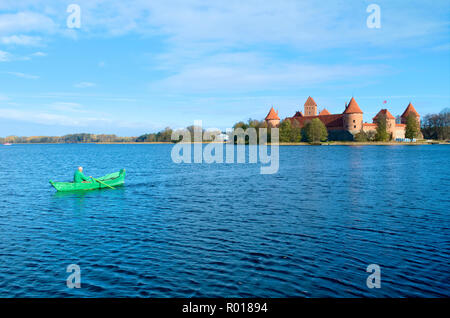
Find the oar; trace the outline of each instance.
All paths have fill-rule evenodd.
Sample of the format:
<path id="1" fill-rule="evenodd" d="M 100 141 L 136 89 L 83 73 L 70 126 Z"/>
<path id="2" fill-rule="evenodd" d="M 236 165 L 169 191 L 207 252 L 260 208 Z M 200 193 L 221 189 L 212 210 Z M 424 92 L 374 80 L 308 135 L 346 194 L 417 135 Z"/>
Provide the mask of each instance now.
<path id="1" fill-rule="evenodd" d="M 93 180 L 106 186 L 112 189 L 116 189 L 115 188 L 97 179 L 93 178 L 92 177 Z"/>

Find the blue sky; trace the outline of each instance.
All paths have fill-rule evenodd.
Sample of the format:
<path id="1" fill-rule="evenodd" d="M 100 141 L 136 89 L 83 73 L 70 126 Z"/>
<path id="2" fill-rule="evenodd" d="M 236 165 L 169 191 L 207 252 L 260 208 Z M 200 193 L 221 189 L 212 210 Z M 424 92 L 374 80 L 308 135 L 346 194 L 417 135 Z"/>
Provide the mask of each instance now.
<path id="1" fill-rule="evenodd" d="M 263 119 L 272 105 L 278 110 L 281 117 L 291 116 L 300 109 L 310 94 L 319 105 L 319 109 L 326 108 L 333 113 L 342 113 L 345 104 L 353 95 L 364 112 L 364 120 L 369 122 L 379 109 L 387 107 L 393 115 L 401 114 L 410 101 L 422 115 L 450 107 L 450 6 L 448 1 L 252 1 L 200 1 L 194 0 L 172 1 L 142 0 L 128 1 L 86 0 L 78 1 L 0 0 L 0 135 L 58 135 L 77 132 L 108 133 L 130 136 L 157 131 L 167 126 L 175 128 L 191 125 L 196 120 L 202 120 L 204 126 L 223 129 L 248 118 Z M 73 3 L 81 7 L 81 28 L 73 29 L 67 28 L 67 6 Z M 381 12 L 381 29 L 367 28 L 367 7 L 373 3 L 379 5 Z"/>

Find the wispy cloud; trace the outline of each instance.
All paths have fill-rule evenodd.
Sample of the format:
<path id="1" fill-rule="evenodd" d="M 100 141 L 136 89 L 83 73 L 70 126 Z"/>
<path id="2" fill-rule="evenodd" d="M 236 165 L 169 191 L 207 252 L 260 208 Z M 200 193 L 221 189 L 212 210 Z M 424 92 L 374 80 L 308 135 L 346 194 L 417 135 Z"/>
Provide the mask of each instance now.
<path id="1" fill-rule="evenodd" d="M 59 114 L 52 113 L 48 112 L 36 111 L 29 110 L 29 111 L 14 109 L 6 108 L 2 108 L 0 111 L 0 118 L 16 120 L 41 124 L 51 125 L 74 126 L 86 126 L 90 118 L 84 117 L 76 117 Z M 94 121 L 98 122 L 100 121 L 104 122 L 104 119 L 99 118 Z M 93 121 L 91 118 L 91 122 Z"/>
<path id="2" fill-rule="evenodd" d="M 169 91 L 181 93 L 191 92 L 220 91 L 261 91 L 286 90 L 301 86 L 310 87 L 320 83 L 338 81 L 342 83 L 366 76 L 374 76 L 386 74 L 390 71 L 388 67 L 381 65 L 376 66 L 370 65 L 332 65 L 291 62 L 279 62 L 275 64 L 268 58 L 255 53 L 229 53 L 227 54 L 218 54 L 206 57 L 200 62 L 187 63 L 183 66 L 177 66 L 177 72 L 164 79 L 150 83 L 150 88 L 159 91 Z"/>
<path id="3" fill-rule="evenodd" d="M 122 2 L 113 2 L 105 11 L 103 1 L 80 1 L 82 7 L 87 8 L 84 18 L 85 31 L 108 34 L 113 36 L 128 33 L 135 33 L 167 36 L 172 44 L 182 47 L 189 45 L 195 46 L 205 43 L 218 47 L 227 47 L 261 43 L 283 44 L 295 47 L 300 50 L 308 50 L 335 47 L 346 47 L 353 43 L 363 43 L 378 46 L 406 44 L 407 46 L 416 45 L 427 40 L 424 35 L 447 31 L 448 24 L 443 13 L 447 5 L 446 1 L 432 1 L 434 3 L 394 4 L 390 1 L 379 0 L 383 15 L 383 26 L 376 32 L 366 27 L 365 21 L 367 17 L 366 9 L 367 3 L 363 1 L 353 5 L 345 5 L 340 1 L 295 1 L 287 0 L 274 2 L 270 1 L 265 2 L 250 0 L 244 2 L 235 0 L 206 2 L 197 0 L 171 1 L 133 1 L 132 5 Z M 415 37 L 420 41 L 408 42 Z"/>
<path id="4" fill-rule="evenodd" d="M 137 99 L 134 94 L 133 97 L 123 96 L 116 96 L 112 94 L 106 94 L 86 93 L 77 91 L 79 92 L 52 92 L 36 94 L 32 94 L 28 95 L 20 94 L 21 98 L 25 96 L 32 99 L 62 99 L 66 98 L 69 99 L 80 98 L 84 98 L 90 100 L 104 101 L 119 102 L 117 103 L 124 102 L 142 102 L 142 99 Z"/>
<path id="5" fill-rule="evenodd" d="M 74 87 L 79 88 L 87 88 L 96 86 L 96 84 L 91 82 L 82 82 L 74 84 Z"/>
<path id="6" fill-rule="evenodd" d="M 31 56 L 39 57 L 43 57 L 47 56 L 47 53 L 38 51 L 39 52 L 32 53 Z"/>
<path id="7" fill-rule="evenodd" d="M 446 44 L 439 45 L 431 48 L 430 50 L 440 52 L 450 51 L 450 43 L 444 43 Z"/>
<path id="8" fill-rule="evenodd" d="M 27 79 L 39 79 L 39 76 L 35 75 L 28 74 L 19 72 L 6 72 L 7 74 L 12 75 L 16 77 Z"/>
<path id="9" fill-rule="evenodd" d="M 90 129 L 94 127 L 104 133 L 108 127 L 115 127 L 139 129 L 147 129 L 154 126 L 152 123 L 138 122 L 111 118 L 105 115 L 92 113 L 74 114 L 68 115 L 49 111 L 31 110 L 21 110 L 10 108 L 0 108 L 0 118 L 19 121 L 53 126 L 53 125 L 71 127 L 75 129 L 86 128 Z"/>
<path id="10" fill-rule="evenodd" d="M 28 11 L 13 13 L 4 14 L 0 14 L 0 34 L 15 34 L 25 32 L 43 32 L 47 33 L 56 31 L 57 26 L 53 20 L 53 19 L 44 14 Z"/>
<path id="11" fill-rule="evenodd" d="M 76 2 L 82 7 L 82 27 L 79 34 L 116 36 L 131 33 L 164 36 L 173 44 L 182 47 L 208 44 L 214 47 L 228 47 L 262 43 L 281 44 L 295 47 L 299 50 L 345 47 L 355 43 L 377 46 L 396 45 L 415 46 L 429 41 L 426 35 L 448 32 L 448 23 L 446 16 L 449 2 L 438 0 L 432 2 L 410 1 L 408 5 L 385 0 L 378 0 L 382 13 L 382 29 L 372 30 L 367 28 L 365 22 L 368 15 L 366 11 L 368 1 L 360 1 L 352 5 L 344 4 L 340 0 L 321 1 L 296 1 L 292 0 L 268 1 L 250 0 L 246 1 L 232 0 L 203 1 L 199 0 L 153 1 L 109 1 L 106 8 L 104 0 L 80 0 Z M 20 12 L 0 15 L 0 35 L 6 34 L 12 35 L 25 32 L 65 34 L 68 30 L 65 24 L 67 3 L 59 1 L 37 0 L 26 0 L 18 4 L 14 1 L 7 1 L 0 6 L 5 10 Z M 413 37 L 418 41 L 410 41 Z"/>
<path id="12" fill-rule="evenodd" d="M 28 61 L 32 59 L 34 57 L 42 57 L 46 56 L 46 53 L 40 52 L 36 52 L 29 55 L 20 56 L 14 55 L 11 53 L 6 51 L 0 50 L 0 62 L 22 61 Z"/>
<path id="13" fill-rule="evenodd" d="M 0 38 L 0 43 L 4 44 L 5 45 L 13 45 L 32 46 L 37 46 L 41 45 L 42 38 L 37 36 L 17 35 L 13 35 L 11 36 L 5 36 Z"/>
<path id="14" fill-rule="evenodd" d="M 81 104 L 72 102 L 56 102 L 49 105 L 49 108 L 53 110 L 64 112 L 79 113 L 84 113 L 88 112 Z"/>
<path id="15" fill-rule="evenodd" d="M 0 62 L 7 62 L 11 60 L 11 54 L 8 52 L 0 50 Z"/>

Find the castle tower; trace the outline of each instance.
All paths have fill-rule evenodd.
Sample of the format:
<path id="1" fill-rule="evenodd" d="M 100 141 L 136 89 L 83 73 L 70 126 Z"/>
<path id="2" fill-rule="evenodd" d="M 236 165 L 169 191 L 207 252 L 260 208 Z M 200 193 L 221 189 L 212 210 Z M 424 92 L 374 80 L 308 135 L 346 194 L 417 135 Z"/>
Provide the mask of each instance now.
<path id="1" fill-rule="evenodd" d="M 401 122 L 402 124 L 406 124 L 408 116 L 411 114 L 415 116 L 417 121 L 418 127 L 420 127 L 420 116 L 413 106 L 412 103 L 409 103 L 407 107 L 401 116 Z"/>
<path id="2" fill-rule="evenodd" d="M 331 114 L 328 110 L 324 108 L 319 114 L 319 116 L 327 115 L 331 115 Z"/>
<path id="3" fill-rule="evenodd" d="M 393 137 L 395 137 L 395 132 L 396 128 L 395 117 L 386 109 L 381 109 L 373 119 L 373 122 L 376 123 L 379 117 L 380 116 L 384 116 L 386 119 L 386 131 Z"/>
<path id="4" fill-rule="evenodd" d="M 363 113 L 359 106 L 353 97 L 352 97 L 348 105 L 343 113 L 344 114 L 343 118 L 344 126 L 343 128 L 353 134 L 359 133 L 362 128 L 363 122 Z"/>
<path id="5" fill-rule="evenodd" d="M 280 119 L 278 116 L 278 111 L 275 111 L 273 107 L 272 107 L 269 112 L 265 119 L 265 120 L 267 123 L 268 127 L 272 128 L 277 127 L 280 121 Z"/>
<path id="6" fill-rule="evenodd" d="M 309 96 L 304 105 L 304 116 L 316 116 L 317 114 L 317 105 L 315 101 Z"/>

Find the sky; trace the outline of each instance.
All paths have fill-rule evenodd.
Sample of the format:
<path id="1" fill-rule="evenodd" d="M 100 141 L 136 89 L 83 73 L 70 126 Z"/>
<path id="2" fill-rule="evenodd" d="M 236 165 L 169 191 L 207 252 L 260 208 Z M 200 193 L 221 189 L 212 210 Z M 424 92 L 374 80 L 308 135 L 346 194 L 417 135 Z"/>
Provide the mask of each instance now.
<path id="1" fill-rule="evenodd" d="M 280 118 L 289 117 L 301 109 L 308 96 L 314 97 L 320 110 L 326 108 L 332 113 L 342 113 L 346 104 L 353 95 L 364 113 L 364 121 L 368 122 L 382 108 L 387 108 L 395 116 L 401 114 L 410 101 L 422 116 L 450 106 L 450 5 L 448 0 L 368 1 L 361 0 L 283 1 L 186 0 L 178 1 L 141 0 L 129 1 L 87 0 L 0 0 L 0 136 L 17 135 L 21 136 L 60 135 L 71 133 L 112 133 L 123 136 L 136 136 L 169 127 L 178 128 L 192 125 L 195 120 L 202 120 L 204 128 L 225 129 L 242 120 L 264 118 L 272 106 L 279 111 Z M 372 4 L 378 5 L 380 12 L 379 28 L 368 28 L 367 19 L 373 12 L 366 9 Z M 72 13 L 66 11 L 71 3 L 80 7 L 80 28 L 74 28 L 68 21 Z"/>

